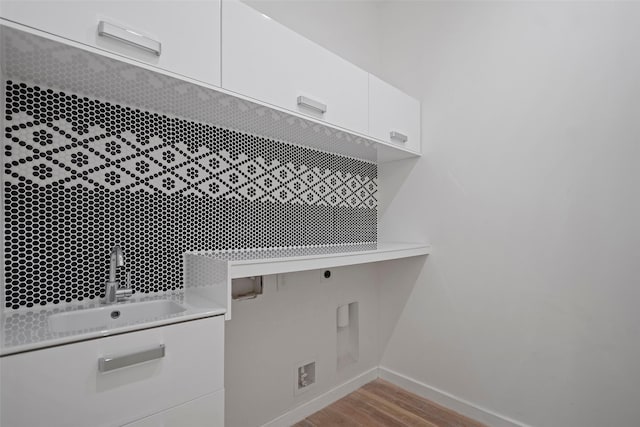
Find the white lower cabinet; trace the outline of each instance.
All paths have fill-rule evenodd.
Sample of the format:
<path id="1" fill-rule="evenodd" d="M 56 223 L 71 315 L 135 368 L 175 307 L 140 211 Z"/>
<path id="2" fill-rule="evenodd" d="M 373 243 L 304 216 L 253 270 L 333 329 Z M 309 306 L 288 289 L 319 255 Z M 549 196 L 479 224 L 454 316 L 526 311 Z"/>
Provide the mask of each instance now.
<path id="1" fill-rule="evenodd" d="M 0 426 L 5 427 L 32 427 L 37 426 L 84 427 L 121 426 L 136 420 L 144 426 L 222 426 L 224 417 L 224 316 L 213 317 L 18 354 L 0 357 Z M 101 366 L 99 359 L 112 359 Z M 119 365 L 127 365 L 116 369 L 104 371 Z M 140 359 L 151 359 L 140 364 Z M 145 424 L 146 416 L 150 424 Z"/>
<path id="2" fill-rule="evenodd" d="M 187 427 L 224 426 L 224 390 L 220 390 L 189 402 L 133 422 L 125 424 L 123 427 Z"/>

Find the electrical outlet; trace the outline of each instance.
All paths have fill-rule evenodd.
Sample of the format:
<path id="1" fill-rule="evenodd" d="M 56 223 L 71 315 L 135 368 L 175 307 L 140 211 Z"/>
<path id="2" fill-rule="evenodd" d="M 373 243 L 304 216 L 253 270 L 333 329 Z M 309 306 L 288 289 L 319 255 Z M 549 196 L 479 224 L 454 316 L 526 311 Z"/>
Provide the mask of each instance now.
<path id="1" fill-rule="evenodd" d="M 296 365 L 294 394 L 296 395 L 306 391 L 316 383 L 316 361 L 310 361 L 308 362 L 304 362 Z"/>

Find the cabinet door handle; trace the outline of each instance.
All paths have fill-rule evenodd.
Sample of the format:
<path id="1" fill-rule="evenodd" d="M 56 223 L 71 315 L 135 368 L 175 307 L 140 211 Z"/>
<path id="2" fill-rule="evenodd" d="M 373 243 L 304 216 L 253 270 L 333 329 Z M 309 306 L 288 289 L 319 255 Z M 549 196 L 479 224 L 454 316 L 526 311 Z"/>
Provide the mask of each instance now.
<path id="1" fill-rule="evenodd" d="M 134 353 L 118 356 L 100 358 L 98 361 L 98 370 L 101 372 L 108 372 L 114 370 L 157 359 L 163 358 L 165 355 L 165 345 L 162 344 L 156 347 Z"/>
<path id="2" fill-rule="evenodd" d="M 399 132 L 395 131 L 391 131 L 390 134 L 390 139 L 398 141 L 402 143 L 404 143 L 408 141 L 408 136 Z"/>
<path id="3" fill-rule="evenodd" d="M 152 53 L 158 56 L 161 56 L 161 43 L 157 41 L 142 35 L 132 30 L 123 28 L 109 23 L 105 21 L 99 21 L 98 28 L 98 35 L 104 37 L 115 39 L 121 42 L 141 49 Z"/>
<path id="4" fill-rule="evenodd" d="M 314 100 L 304 96 L 298 96 L 297 101 L 298 106 L 303 106 L 317 111 L 323 114 L 327 111 L 327 107 L 326 105 Z"/>

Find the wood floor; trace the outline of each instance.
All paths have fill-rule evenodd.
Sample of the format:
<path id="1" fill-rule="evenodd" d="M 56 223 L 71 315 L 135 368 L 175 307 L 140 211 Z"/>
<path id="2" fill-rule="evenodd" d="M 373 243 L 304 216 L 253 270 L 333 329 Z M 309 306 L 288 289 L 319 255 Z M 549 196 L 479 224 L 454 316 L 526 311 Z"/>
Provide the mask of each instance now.
<path id="1" fill-rule="evenodd" d="M 384 380 L 378 379 L 364 386 L 352 393 L 294 425 L 293 427 L 327 427 L 331 426 L 396 427 L 413 426 L 436 427 L 487 427 L 482 424 L 400 388 Z"/>

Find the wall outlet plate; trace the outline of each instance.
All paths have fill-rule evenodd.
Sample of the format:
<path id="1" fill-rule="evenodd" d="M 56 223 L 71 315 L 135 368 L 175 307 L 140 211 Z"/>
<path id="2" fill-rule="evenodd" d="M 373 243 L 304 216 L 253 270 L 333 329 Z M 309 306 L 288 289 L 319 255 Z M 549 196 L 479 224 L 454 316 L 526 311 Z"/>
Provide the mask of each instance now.
<path id="1" fill-rule="evenodd" d="M 303 362 L 297 363 L 294 370 L 294 395 L 298 395 L 314 387 L 317 381 L 317 365 L 315 360 L 311 360 Z"/>
<path id="2" fill-rule="evenodd" d="M 232 279 L 232 300 L 243 300 L 254 299 L 263 294 L 263 276 L 253 276 L 255 277 L 238 278 Z"/>

